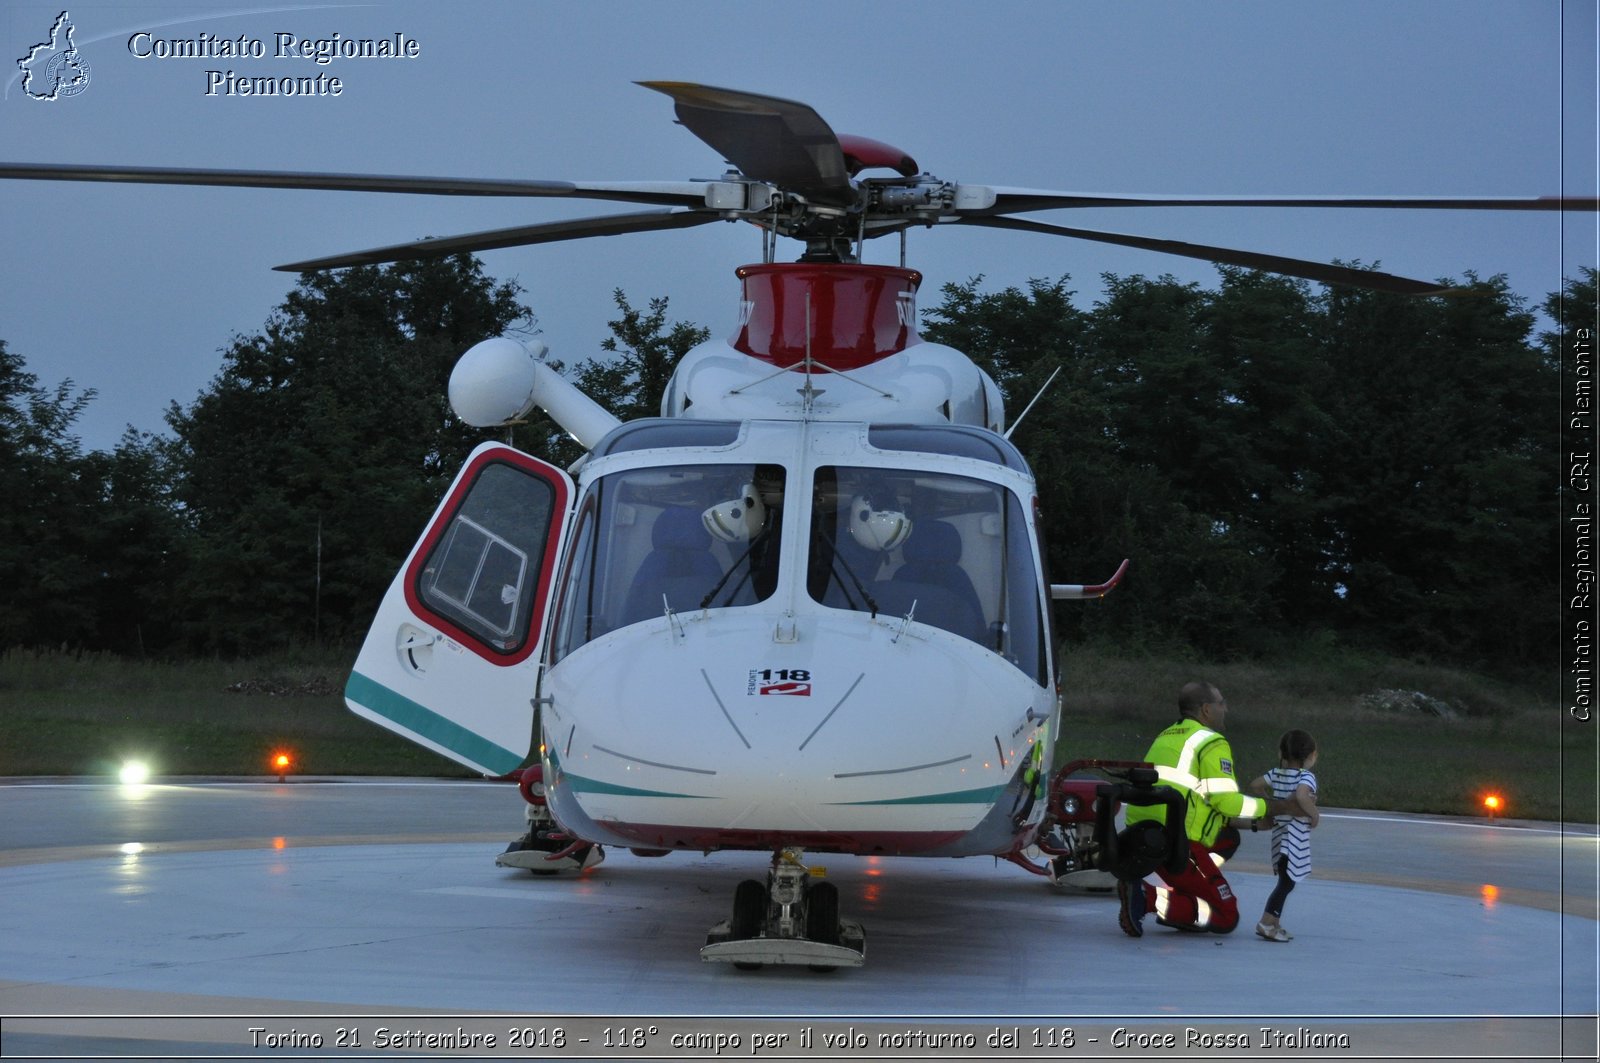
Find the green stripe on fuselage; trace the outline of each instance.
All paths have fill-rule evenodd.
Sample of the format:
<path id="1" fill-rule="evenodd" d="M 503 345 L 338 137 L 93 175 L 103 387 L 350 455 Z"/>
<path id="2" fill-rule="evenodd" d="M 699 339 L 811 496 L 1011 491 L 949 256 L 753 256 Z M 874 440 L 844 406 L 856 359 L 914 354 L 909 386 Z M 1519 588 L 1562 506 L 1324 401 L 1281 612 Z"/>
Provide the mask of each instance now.
<path id="1" fill-rule="evenodd" d="M 345 697 L 350 701 L 441 747 L 451 750 L 472 763 L 499 774 L 509 773 L 522 765 L 526 754 L 519 754 L 490 741 L 368 677 L 353 671 L 345 689 Z"/>
<path id="2" fill-rule="evenodd" d="M 710 799 L 705 795 L 698 795 L 651 790 L 610 783 L 581 776 L 566 772 L 560 776 L 561 781 L 570 786 L 574 792 L 640 797 L 695 799 Z"/>
<path id="3" fill-rule="evenodd" d="M 556 751 L 552 749 L 547 753 L 551 769 L 549 777 L 554 779 L 556 785 L 568 785 L 574 792 L 625 796 L 694 799 L 709 799 L 704 795 L 696 795 L 657 791 L 621 785 L 588 778 L 565 770 Z"/>
<path id="4" fill-rule="evenodd" d="M 895 805 L 918 804 L 982 804 L 993 805 L 1005 793 L 1006 787 L 1003 785 L 970 790 L 888 799 L 837 803 L 844 805 Z"/>

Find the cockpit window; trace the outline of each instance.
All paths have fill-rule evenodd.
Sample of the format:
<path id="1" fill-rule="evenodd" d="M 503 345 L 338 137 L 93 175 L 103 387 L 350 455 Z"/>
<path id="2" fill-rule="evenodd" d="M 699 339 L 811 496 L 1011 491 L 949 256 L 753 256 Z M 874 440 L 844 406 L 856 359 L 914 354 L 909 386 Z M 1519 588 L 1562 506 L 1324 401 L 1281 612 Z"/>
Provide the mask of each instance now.
<path id="1" fill-rule="evenodd" d="M 749 605 L 770 597 L 778 581 L 785 472 L 777 465 L 709 464 L 642 468 L 609 474 L 590 487 L 580 507 L 556 622 L 552 655 L 554 660 L 613 630 L 671 612 L 685 615 L 702 609 Z"/>
<path id="2" fill-rule="evenodd" d="M 1018 450 L 1005 439 L 991 432 L 963 425 L 873 425 L 868 428 L 868 445 L 881 450 L 940 453 L 986 461 L 1027 472 L 1029 467 Z"/>
<path id="3" fill-rule="evenodd" d="M 739 437 L 741 426 L 738 422 L 711 421 L 686 418 L 650 418 L 625 423 L 612 431 L 593 448 L 591 459 L 619 453 L 648 449 L 693 447 L 700 448 L 719 448 L 731 446 Z"/>
<path id="4" fill-rule="evenodd" d="M 1018 497 L 1000 485 L 967 477 L 919 470 L 825 467 L 816 471 L 806 584 L 811 597 L 824 605 L 890 617 L 906 616 L 979 643 L 1005 657 L 1041 685 L 1048 685 L 1043 622 L 1031 538 Z"/>

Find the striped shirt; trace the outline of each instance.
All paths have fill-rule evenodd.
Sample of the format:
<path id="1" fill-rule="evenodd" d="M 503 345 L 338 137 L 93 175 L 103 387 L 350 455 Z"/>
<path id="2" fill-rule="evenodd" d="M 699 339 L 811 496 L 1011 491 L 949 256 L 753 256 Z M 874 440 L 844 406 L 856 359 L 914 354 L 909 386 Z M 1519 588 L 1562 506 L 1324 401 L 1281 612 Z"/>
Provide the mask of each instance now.
<path id="1" fill-rule="evenodd" d="M 1280 854 L 1287 857 L 1288 878 L 1296 882 L 1303 880 L 1311 873 L 1310 824 L 1309 818 L 1278 816 L 1272 830 L 1272 862 L 1275 869 Z M 1305 785 L 1314 796 L 1317 792 L 1317 779 L 1311 771 L 1301 768 L 1276 767 L 1267 772 L 1265 777 L 1274 798 L 1287 799 L 1292 797 L 1299 785 Z"/>

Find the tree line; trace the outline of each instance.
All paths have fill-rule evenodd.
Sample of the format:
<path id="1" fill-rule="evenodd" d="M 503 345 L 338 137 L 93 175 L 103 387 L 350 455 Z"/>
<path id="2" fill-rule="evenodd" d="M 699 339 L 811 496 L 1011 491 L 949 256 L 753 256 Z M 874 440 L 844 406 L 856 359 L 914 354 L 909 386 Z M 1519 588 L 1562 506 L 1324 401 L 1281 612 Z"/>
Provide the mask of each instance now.
<path id="1" fill-rule="evenodd" d="M 1128 589 L 1092 608 L 1057 613 L 1070 635 L 1178 643 L 1214 657 L 1271 653 L 1308 639 L 1335 639 L 1402 655 L 1504 668 L 1550 664 L 1558 635 L 1559 425 L 1554 418 L 1563 336 L 1536 332 L 1536 315 L 1499 279 L 1466 278 L 1467 296 L 1416 299 L 1344 287 L 1319 288 L 1276 276 L 1225 268 L 1215 290 L 1161 279 L 1106 277 L 1106 296 L 1087 312 L 1074 306 L 1065 280 L 987 294 L 976 283 L 947 287 L 925 334 L 971 352 L 1000 380 L 1013 403 L 1031 394 L 1058 364 L 1065 372 L 1014 436 L 1036 469 L 1050 526 L 1052 563 L 1075 582 L 1134 558 Z M 1596 275 L 1590 270 L 1549 296 L 1541 308 L 1570 332 L 1596 319 Z"/>
<path id="2" fill-rule="evenodd" d="M 1063 635 L 1235 656 L 1279 652 L 1298 640 L 1333 638 L 1397 653 L 1509 669 L 1545 663 L 1557 637 L 1559 438 L 1552 416 L 1563 337 L 1536 331 L 1536 315 L 1498 279 L 1466 278 L 1472 296 L 1411 299 L 1224 268 L 1216 288 L 1159 278 L 1107 276 L 1104 297 L 1084 310 L 1064 278 L 987 292 L 981 278 L 946 286 L 923 316 L 922 335 L 968 352 L 996 378 L 1015 417 L 1059 366 L 1061 373 L 1012 436 L 1036 469 L 1054 580 L 1092 583 L 1133 557 L 1126 587 L 1101 603 L 1057 611 Z M 446 381 L 459 353 L 485 336 L 532 332 L 535 318 L 516 285 L 494 281 L 470 255 L 304 276 L 256 334 L 234 338 L 217 376 L 190 405 L 171 404 L 164 434 L 129 430 L 112 450 L 84 452 L 73 426 L 94 395 L 69 381 L 47 388 L 0 342 L 0 579 L 10 606 L 0 613 L 0 648 L 47 647 L 146 655 L 245 654 L 309 644 L 355 646 L 395 571 L 468 451 L 489 434 L 461 424 L 447 408 Z M 603 355 L 568 370 L 581 387 L 623 419 L 655 414 L 670 369 L 709 330 L 669 319 L 664 298 L 636 308 L 620 291 Z M 579 455 L 575 444 L 540 414 L 510 431 L 516 446 L 565 466 Z M 1541 305 L 1554 321 L 1594 322 L 1596 273 L 1587 271 Z"/>

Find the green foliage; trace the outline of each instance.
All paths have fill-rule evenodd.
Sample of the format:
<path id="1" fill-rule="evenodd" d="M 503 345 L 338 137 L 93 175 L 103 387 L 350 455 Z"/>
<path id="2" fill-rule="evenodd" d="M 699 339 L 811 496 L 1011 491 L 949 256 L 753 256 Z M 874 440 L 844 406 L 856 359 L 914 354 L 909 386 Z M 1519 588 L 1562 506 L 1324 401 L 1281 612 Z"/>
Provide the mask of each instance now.
<path id="1" fill-rule="evenodd" d="M 94 505 L 84 518 L 97 574 L 94 632 L 86 644 L 140 656 L 170 646 L 178 630 L 175 620 L 185 607 L 173 592 L 184 565 L 187 536 L 182 512 L 176 500 L 169 441 L 129 427 L 113 451 L 89 453 L 81 463 L 84 479 L 93 486 Z"/>
<path id="2" fill-rule="evenodd" d="M 19 644 L 81 646 L 106 636 L 110 612 L 120 597 L 152 593 L 159 585 L 165 558 L 147 556 L 147 551 L 163 552 L 172 515 L 161 510 L 160 489 L 141 473 L 145 457 L 136 438 L 127 437 L 114 455 L 84 454 L 72 427 L 95 394 L 92 390 L 76 391 L 70 379 L 51 389 L 40 386 L 20 355 L 10 352 L 0 340 L 0 526 L 0 585 L 5 588 L 7 606 L 0 614 L 0 647 Z"/>
<path id="3" fill-rule="evenodd" d="M 1019 413 L 1058 365 L 1063 372 L 1016 430 L 1015 438 L 1038 474 L 1053 578 L 1065 582 L 1094 582 L 1108 576 L 1125 556 L 1135 561 L 1123 591 L 1088 608 L 1056 611 L 1068 634 L 1077 639 L 1114 633 L 1120 639 L 1153 646 L 1185 641 L 1206 653 L 1224 655 L 1247 651 L 1272 610 L 1260 592 L 1265 563 L 1251 551 L 1247 531 L 1231 512 L 1211 503 L 1228 481 L 1218 464 L 1243 462 L 1238 443 L 1218 422 L 1228 385 L 1199 344 L 1207 294 L 1172 280 L 1110 279 L 1107 297 L 1088 314 L 1073 307 L 1065 278 L 987 294 L 978 293 L 978 279 L 944 288 L 944 303 L 927 312 L 926 337 L 965 350 L 1002 386 L 1008 410 Z"/>
<path id="4" fill-rule="evenodd" d="M 170 409 L 178 490 L 190 530 L 188 562 L 177 584 L 185 605 L 187 643 L 199 649 L 232 653 L 260 650 L 306 640 L 348 641 L 357 638 L 450 479 L 481 434 L 460 424 L 447 409 L 446 386 L 452 365 L 467 346 L 531 321 L 514 285 L 493 283 L 475 258 L 462 256 L 305 275 L 259 335 L 235 339 L 218 379 L 190 407 Z"/>
<path id="5" fill-rule="evenodd" d="M 607 323 L 613 334 L 602 341 L 601 348 L 614 357 L 604 361 L 589 360 L 579 367 L 578 383 L 589 395 L 624 421 L 659 416 L 666 386 L 682 355 L 709 337 L 709 329 L 684 322 L 675 322 L 668 328 L 666 318 L 668 300 L 664 297 L 651 298 L 647 313 L 632 306 L 620 288 L 612 294 L 621 316 Z"/>
<path id="6" fill-rule="evenodd" d="M 1559 363 L 1580 329 L 1587 329 L 1593 334 L 1600 331 L 1600 301 L 1597 297 L 1597 282 L 1600 278 L 1600 272 L 1590 266 L 1580 269 L 1580 277 L 1568 279 L 1560 291 L 1549 295 L 1543 305 L 1544 312 L 1557 324 L 1559 331 L 1541 333 L 1541 339 L 1547 356 L 1553 365 Z"/>
<path id="7" fill-rule="evenodd" d="M 0 517 L 4 522 L 0 543 L 0 580 L 21 592 L 20 603 L 31 610 L 49 609 L 61 576 L 40 570 L 59 552 L 63 535 L 71 533 L 63 525 L 73 509 L 72 471 L 81 449 L 68 431 L 92 396 L 91 391 L 72 395 L 72 381 L 65 381 L 53 392 L 39 386 L 36 375 L 25 371 L 23 357 L 7 350 L 0 340 L 0 493 L 7 500 Z M 14 609 L 0 623 L 26 623 Z"/>
<path id="8" fill-rule="evenodd" d="M 1526 600 L 1551 600 L 1557 546 L 1543 480 L 1553 458 L 1545 410 L 1555 387 L 1551 359 L 1529 344 L 1534 318 L 1499 278 L 1466 281 L 1472 295 L 1424 300 L 1333 286 L 1315 297 L 1304 282 L 1224 268 L 1220 289 L 1210 291 L 1169 278 L 1106 277 L 1106 296 L 1086 313 L 1072 307 L 1065 279 L 994 293 L 979 293 L 977 280 L 945 287 L 943 303 L 928 312 L 927 337 L 968 350 L 995 378 L 1016 412 L 1056 366 L 1064 372 L 1015 435 L 1039 475 L 1055 578 L 1081 583 L 1104 577 L 1123 555 L 1134 561 L 1125 590 L 1090 609 L 1058 611 L 1069 636 L 1079 640 L 1112 636 L 1134 645 L 1187 645 L 1215 659 L 1259 653 L 1322 629 L 1363 643 L 1443 659 L 1520 666 L 1542 659 L 1553 635 L 1554 611 L 1526 608 Z M 1587 287 L 1571 286 L 1570 302 L 1593 306 L 1593 273 Z"/>
<path id="9" fill-rule="evenodd" d="M 1554 600 L 1557 549 L 1545 481 L 1555 457 L 1547 417 L 1556 382 L 1546 359 L 1528 341 L 1535 320 L 1499 277 L 1482 283 L 1468 274 L 1471 296 L 1426 300 L 1332 288 L 1320 302 L 1325 325 L 1321 352 L 1340 384 L 1322 398 L 1334 424 L 1318 455 L 1325 509 L 1334 538 L 1324 552 L 1327 568 L 1336 574 L 1342 597 L 1331 604 L 1340 627 L 1373 645 L 1406 646 L 1414 652 L 1457 659 L 1492 658 L 1526 663 L 1542 655 L 1555 633 L 1553 610 L 1527 609 L 1526 602 Z"/>

